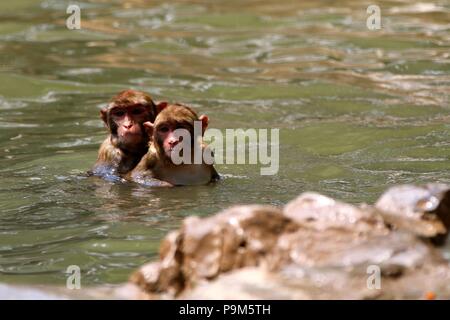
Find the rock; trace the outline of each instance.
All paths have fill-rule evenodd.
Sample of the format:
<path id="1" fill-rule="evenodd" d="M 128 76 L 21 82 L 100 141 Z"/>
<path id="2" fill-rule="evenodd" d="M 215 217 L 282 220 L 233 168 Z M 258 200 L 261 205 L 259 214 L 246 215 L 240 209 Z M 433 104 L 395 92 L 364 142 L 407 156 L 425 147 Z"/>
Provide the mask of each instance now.
<path id="1" fill-rule="evenodd" d="M 301 300 L 310 299 L 313 297 L 303 290 L 289 290 L 284 282 L 280 279 L 278 275 L 261 267 L 245 267 L 230 273 L 226 273 L 222 275 L 214 281 L 200 283 L 196 288 L 183 294 L 179 299 L 200 300 L 216 299 L 223 300 L 248 300 L 255 299 L 286 300 L 290 299 Z"/>
<path id="2" fill-rule="evenodd" d="M 446 299 L 450 298 L 450 269 L 447 263 L 433 247 L 410 234 L 394 232 L 385 237 L 369 238 L 348 247 L 342 241 L 341 245 L 327 247 L 331 239 L 321 243 L 325 250 L 317 250 L 317 245 L 308 249 L 308 244 L 291 241 L 291 246 L 295 252 L 291 252 L 293 258 L 291 262 L 287 262 L 275 270 L 268 268 L 264 265 L 243 268 L 222 275 L 211 281 L 204 281 L 195 288 L 184 293 L 178 298 L 185 299 L 374 299 L 425 299 L 430 291 L 436 294 L 437 299 Z M 371 287 L 369 275 L 373 267 L 380 271 L 380 288 Z M 297 255 L 298 251 L 303 255 L 300 259 Z M 295 243 L 302 245 L 296 247 Z M 300 250 L 307 249 L 305 253 Z"/>
<path id="3" fill-rule="evenodd" d="M 301 195 L 286 205 L 283 211 L 285 216 L 304 226 L 313 228 L 318 231 L 332 228 L 339 229 L 344 229 L 349 231 L 362 233 L 375 232 L 386 230 L 382 217 L 369 207 L 363 209 L 349 204 L 343 203 L 322 195 L 308 192 Z"/>
<path id="4" fill-rule="evenodd" d="M 428 184 L 424 186 L 404 185 L 396 186 L 389 189 L 382 195 L 376 203 L 375 207 L 380 210 L 386 222 L 396 228 L 408 230 L 420 236 L 429 238 L 436 244 L 443 244 L 449 232 L 450 224 L 450 187 L 442 184 Z"/>
<path id="5" fill-rule="evenodd" d="M 0 300 L 76 300 L 80 299 L 84 300 L 88 299 L 92 300 L 93 299 L 148 299 L 154 298 L 157 296 L 151 296 L 132 283 L 127 283 L 122 285 L 91 287 L 81 287 L 79 290 L 75 289 L 72 290 L 65 287 L 46 285 L 20 285 L 0 284 Z"/>
<path id="6" fill-rule="evenodd" d="M 304 193 L 289 203 L 281 210 L 275 207 L 254 205 L 233 207 L 208 218 L 192 217 L 185 219 L 180 229 L 169 234 L 160 246 L 160 260 L 144 266 L 133 275 L 130 281 L 142 290 L 141 297 L 153 299 L 334 299 L 407 298 L 418 299 L 430 297 L 450 298 L 450 271 L 449 264 L 427 239 L 446 236 L 449 223 L 447 187 L 440 185 L 428 185 L 424 187 L 404 186 L 388 190 L 373 207 L 368 205 L 356 206 L 340 202 L 316 193 Z M 382 288 L 372 288 L 368 283 L 371 270 L 378 270 Z"/>
<path id="7" fill-rule="evenodd" d="M 183 290 L 185 286 L 183 276 L 181 273 L 181 257 L 178 252 L 181 239 L 180 238 L 180 233 L 175 231 L 168 234 L 161 244 L 160 251 L 160 261 L 144 265 L 139 272 L 134 273 L 131 278 L 132 283 L 136 284 L 152 297 L 152 293 L 157 294 L 161 293 L 172 296 Z"/>
<path id="8" fill-rule="evenodd" d="M 254 299 L 260 300 L 265 299 L 276 300 L 280 299 L 287 300 L 319 299 L 323 300 L 336 299 L 428 299 L 431 292 L 436 299 L 448 299 L 450 295 L 450 288 L 449 284 L 450 276 L 448 267 L 444 265 L 438 266 L 427 266 L 418 272 L 414 271 L 395 276 L 382 276 L 379 289 L 368 285 L 370 278 L 366 271 L 362 273 L 350 272 L 344 269 L 336 268 L 312 268 L 290 265 L 277 272 L 271 272 L 262 267 L 248 267 L 224 274 L 213 280 L 200 283 L 197 287 L 182 294 L 179 298 L 184 299 L 204 300 L 213 299 L 227 300 Z"/>
<path id="9" fill-rule="evenodd" d="M 5 284 L 0 284 L 0 299 L 3 300 L 64 300 L 68 298 L 64 296 L 59 294 L 47 289 L 35 287 L 16 286 Z"/>
<path id="10" fill-rule="evenodd" d="M 400 186 L 391 188 L 382 195 L 375 206 L 365 205 L 357 206 L 344 203 L 316 193 L 305 193 L 290 202 L 283 208 L 257 205 L 235 206 L 207 218 L 189 217 L 184 220 L 179 230 L 170 232 L 161 243 L 158 260 L 144 265 L 132 275 L 129 282 L 123 285 L 88 288 L 81 290 L 69 290 L 65 288 L 35 286 L 31 287 L 0 285 L 0 298 L 35 299 L 290 299 L 450 299 L 450 265 L 435 244 L 444 242 L 450 226 L 450 204 L 449 187 L 439 184 L 430 184 L 425 186 Z"/>
<path id="11" fill-rule="evenodd" d="M 168 293 L 175 296 L 183 290 L 191 288 L 204 279 L 212 279 L 224 272 L 243 267 L 258 265 L 268 252 L 275 246 L 278 235 L 285 232 L 295 226 L 288 218 L 284 217 L 281 211 L 275 207 L 254 205 L 233 207 L 211 217 L 202 219 L 195 217 L 185 219 L 179 232 L 169 234 L 162 243 L 160 253 L 160 261 L 145 266 L 132 276 L 131 281 L 147 292 L 158 293 Z"/>

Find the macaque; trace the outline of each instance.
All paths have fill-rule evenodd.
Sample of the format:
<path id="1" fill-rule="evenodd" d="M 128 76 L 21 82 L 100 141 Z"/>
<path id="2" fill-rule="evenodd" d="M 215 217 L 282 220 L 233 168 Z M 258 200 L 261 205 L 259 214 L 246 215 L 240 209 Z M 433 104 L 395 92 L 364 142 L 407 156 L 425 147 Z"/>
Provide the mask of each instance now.
<path id="1" fill-rule="evenodd" d="M 220 179 L 213 165 L 213 157 L 211 151 L 203 142 L 203 136 L 208 124 L 208 117 L 204 115 L 198 116 L 196 112 L 189 107 L 179 104 L 170 104 L 163 109 L 157 116 L 154 122 L 145 122 L 144 125 L 148 133 L 151 137 L 149 149 L 147 153 L 136 167 L 130 174 L 130 180 L 147 185 L 156 186 L 199 185 L 205 184 Z M 210 156 L 207 164 L 202 154 L 208 154 L 208 151 Z M 196 125 L 198 130 L 194 130 Z"/>
<path id="2" fill-rule="evenodd" d="M 154 121 L 158 112 L 168 104 L 166 102 L 154 103 L 151 97 L 144 92 L 132 90 L 127 90 L 121 92 L 110 101 L 112 102 L 100 111 L 101 118 L 106 125 L 109 131 L 109 135 L 104 141 L 100 147 L 97 160 L 93 168 L 89 173 L 107 178 L 117 178 L 129 172 L 138 164 L 142 157 L 148 150 L 149 137 L 142 123 L 149 121 Z"/>

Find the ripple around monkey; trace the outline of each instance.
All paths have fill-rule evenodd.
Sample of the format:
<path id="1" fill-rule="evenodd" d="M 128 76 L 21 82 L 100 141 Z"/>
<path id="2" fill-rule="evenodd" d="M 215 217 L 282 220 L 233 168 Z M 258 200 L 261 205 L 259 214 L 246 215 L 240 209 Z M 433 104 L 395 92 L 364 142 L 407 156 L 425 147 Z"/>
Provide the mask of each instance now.
<path id="1" fill-rule="evenodd" d="M 196 112 L 191 108 L 187 106 L 179 104 L 171 104 L 164 107 L 162 111 L 158 114 L 154 122 L 145 122 L 144 125 L 148 132 L 150 143 L 149 149 L 147 153 L 136 167 L 129 175 L 130 180 L 147 185 L 158 186 L 193 185 L 202 185 L 219 179 L 219 176 L 213 165 L 213 156 L 207 145 L 203 143 L 203 136 L 209 121 L 208 117 L 204 115 L 198 116 Z M 201 157 L 199 161 L 194 160 L 196 151 L 195 148 L 200 149 Z M 176 164 L 173 160 L 180 154 L 184 161 Z M 200 124 L 200 129 L 197 136 L 195 128 L 196 124 Z M 207 159 L 203 155 L 209 155 Z"/>
<path id="2" fill-rule="evenodd" d="M 97 160 L 89 174 L 111 179 L 115 179 L 129 172 L 138 164 L 142 157 L 147 153 L 149 138 L 143 125 L 147 121 L 154 121 L 157 115 L 167 104 L 166 102 L 155 103 L 149 95 L 143 92 L 134 90 L 125 90 L 116 95 L 107 106 L 101 109 L 101 118 L 109 130 L 109 134 L 100 147 Z"/>

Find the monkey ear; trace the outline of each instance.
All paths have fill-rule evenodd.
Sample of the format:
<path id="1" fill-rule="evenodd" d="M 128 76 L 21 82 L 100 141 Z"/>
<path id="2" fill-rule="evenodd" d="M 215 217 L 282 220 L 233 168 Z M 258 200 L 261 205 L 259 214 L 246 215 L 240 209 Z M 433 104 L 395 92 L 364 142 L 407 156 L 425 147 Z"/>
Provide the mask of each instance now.
<path id="1" fill-rule="evenodd" d="M 202 123 L 202 134 L 203 136 L 205 132 L 207 127 L 208 127 L 209 122 L 209 118 L 205 115 L 201 115 L 200 114 L 199 119 Z"/>
<path id="2" fill-rule="evenodd" d="M 105 107 L 106 108 L 102 108 L 100 111 L 100 115 L 103 122 L 107 125 L 108 125 L 107 120 L 107 108 Z"/>
<path id="3" fill-rule="evenodd" d="M 158 114 L 164 109 L 168 106 L 168 102 L 166 101 L 155 102 L 156 110 L 157 114 Z"/>
<path id="4" fill-rule="evenodd" d="M 149 121 L 145 122 L 144 121 L 143 125 L 148 135 L 148 136 L 152 136 L 153 134 L 154 127 L 153 123 L 152 123 Z"/>

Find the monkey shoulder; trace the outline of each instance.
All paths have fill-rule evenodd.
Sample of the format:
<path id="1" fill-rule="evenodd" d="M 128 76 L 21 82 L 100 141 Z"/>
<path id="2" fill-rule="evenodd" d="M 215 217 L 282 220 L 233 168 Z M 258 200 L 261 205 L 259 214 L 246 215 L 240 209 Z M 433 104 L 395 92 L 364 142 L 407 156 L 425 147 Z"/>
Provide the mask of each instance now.
<path id="1" fill-rule="evenodd" d="M 141 162 L 144 162 L 145 166 L 146 169 L 149 170 L 155 169 L 160 161 L 157 150 L 155 148 L 153 144 L 151 144 L 148 151 Z"/>
<path id="2" fill-rule="evenodd" d="M 109 135 L 103 142 L 99 148 L 97 160 L 92 169 L 88 173 L 89 175 L 100 176 L 105 178 L 112 177 L 118 177 L 119 175 L 118 169 L 122 158 L 122 152 L 117 148 L 112 145 Z"/>
<path id="3" fill-rule="evenodd" d="M 153 169 L 156 167 L 157 163 L 157 155 L 153 148 L 150 145 L 148 152 L 144 155 L 136 166 L 131 172 L 130 177 L 133 180 L 139 179 L 141 177 L 152 177 L 153 175 Z"/>
<path id="4" fill-rule="evenodd" d="M 118 164 L 123 156 L 123 154 L 121 150 L 113 145 L 111 142 L 110 136 L 104 140 L 99 149 L 97 162 L 104 162 L 109 163 Z"/>
<path id="5" fill-rule="evenodd" d="M 145 155 L 143 157 L 137 166 L 132 171 L 128 176 L 128 180 L 138 183 L 142 185 L 153 187 L 172 187 L 173 184 L 159 179 L 155 176 L 155 172 L 159 171 L 158 160 L 157 155 L 149 150 L 149 152 Z"/>

